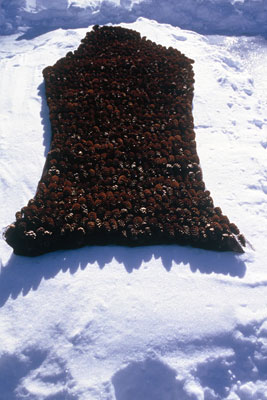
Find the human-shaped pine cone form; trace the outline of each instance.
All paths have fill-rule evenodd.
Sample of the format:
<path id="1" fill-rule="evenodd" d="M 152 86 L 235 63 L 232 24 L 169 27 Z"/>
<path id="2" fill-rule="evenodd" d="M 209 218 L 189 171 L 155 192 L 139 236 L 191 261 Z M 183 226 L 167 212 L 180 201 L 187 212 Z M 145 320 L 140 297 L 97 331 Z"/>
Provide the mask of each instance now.
<path id="1" fill-rule="evenodd" d="M 118 27 L 95 26 L 85 37 L 76 51 L 70 52 L 53 66 L 43 70 L 52 131 L 52 143 L 35 197 L 16 214 L 16 221 L 6 229 L 5 238 L 16 254 L 34 256 L 51 251 L 97 244 L 143 245 L 160 244 L 184 244 L 213 250 L 243 252 L 244 238 L 218 207 L 214 207 L 210 193 L 205 187 L 197 153 L 192 113 L 193 83 L 193 61 L 174 49 L 155 44 L 135 31 Z"/>

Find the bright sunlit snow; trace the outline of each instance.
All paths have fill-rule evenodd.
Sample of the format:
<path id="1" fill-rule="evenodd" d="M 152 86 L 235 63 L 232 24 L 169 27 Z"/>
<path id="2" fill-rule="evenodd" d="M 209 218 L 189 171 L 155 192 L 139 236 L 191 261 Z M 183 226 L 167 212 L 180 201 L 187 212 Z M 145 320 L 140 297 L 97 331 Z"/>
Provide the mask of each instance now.
<path id="1" fill-rule="evenodd" d="M 2 265 L 0 277 L 0 400 L 262 400 L 267 399 L 267 275 L 266 222 L 267 166 L 266 159 L 267 137 L 267 42 L 263 37 L 229 36 L 207 36 L 140 17 L 136 22 L 120 25 L 140 31 L 142 35 L 162 45 L 175 47 L 194 60 L 195 83 L 194 116 L 197 146 L 205 182 L 217 206 L 237 225 L 248 240 L 247 250 L 242 256 L 177 246 L 155 246 L 130 249 L 118 246 L 89 247 L 71 251 L 61 251 L 34 258 L 14 256 L 5 241 L 0 242 Z M 42 172 L 50 141 L 49 121 L 41 70 L 77 47 L 91 26 L 86 28 L 50 31 L 44 34 L 27 35 L 26 29 L 0 38 L 0 190 L 1 212 L 0 221 L 2 229 L 14 220 L 15 213 L 33 197 Z M 49 11 L 48 5 L 56 2 L 27 1 L 28 12 L 39 14 L 42 5 Z M 260 3 L 267 5 L 265 1 L 233 2 L 252 6 L 255 2 L 255 14 Z M 8 4 L 5 9 L 5 22 L 14 20 Z M 57 3 L 59 15 L 61 5 L 79 2 L 61 1 Z M 120 1 L 129 6 L 134 2 Z"/>

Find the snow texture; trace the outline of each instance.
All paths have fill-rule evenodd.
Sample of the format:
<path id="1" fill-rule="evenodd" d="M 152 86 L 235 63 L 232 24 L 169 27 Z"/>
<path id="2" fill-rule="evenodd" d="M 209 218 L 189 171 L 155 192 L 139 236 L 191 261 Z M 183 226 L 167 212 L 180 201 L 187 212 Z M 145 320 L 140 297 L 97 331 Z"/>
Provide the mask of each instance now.
<path id="1" fill-rule="evenodd" d="M 195 79 L 194 115 L 197 145 L 206 184 L 214 200 L 230 218 L 235 221 L 250 243 L 244 255 L 239 256 L 177 246 L 153 246 L 129 249 L 117 246 L 91 247 L 70 251 L 60 251 L 31 259 L 14 255 L 4 241 L 0 241 L 1 266 L 0 285 L 0 400 L 222 400 L 267 400 L 267 329 L 266 214 L 267 82 L 267 41 L 259 37 L 207 36 L 142 18 L 135 22 L 122 24 L 163 45 L 175 47 L 196 61 L 194 65 Z M 50 144 L 50 128 L 41 70 L 76 48 L 89 29 L 61 29 L 31 38 L 18 39 L 21 33 L 0 38 L 0 176 L 1 228 L 6 226 L 14 219 L 14 215 L 34 194 Z M 5 11 L 4 22 L 10 20 L 12 30 L 15 26 L 12 12 L 19 6 L 18 2 L 1 2 Z M 49 2 L 28 2 L 28 9 L 45 8 Z M 251 7 L 256 14 L 261 1 L 250 1 Z"/>
<path id="2" fill-rule="evenodd" d="M 26 37 L 31 37 L 43 32 L 60 28 L 74 28 L 85 27 L 91 24 L 101 24 L 127 22 L 135 21 L 140 16 L 155 20 L 161 23 L 168 23 L 186 29 L 190 29 L 205 34 L 254 35 L 259 34 L 267 36 L 267 0 L 170 0 L 166 1 L 158 0 L 39 0 L 1 0 L 0 5 L 0 34 L 4 35 L 16 32 L 21 27 L 30 27 Z"/>

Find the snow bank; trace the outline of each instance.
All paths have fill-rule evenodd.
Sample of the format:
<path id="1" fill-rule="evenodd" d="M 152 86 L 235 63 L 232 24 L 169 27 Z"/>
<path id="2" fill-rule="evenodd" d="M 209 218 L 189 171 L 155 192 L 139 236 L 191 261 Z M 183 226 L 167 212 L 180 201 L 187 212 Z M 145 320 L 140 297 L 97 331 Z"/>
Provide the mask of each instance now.
<path id="1" fill-rule="evenodd" d="M 130 22 L 141 16 L 155 20 L 161 23 L 167 23 L 184 28 L 207 34 L 220 34 L 253 35 L 258 34 L 267 35 L 267 0 L 168 0 L 164 1 L 160 0 L 60 0 L 56 1 L 50 0 L 3 0 L 0 9 L 0 34 L 4 35 L 16 32 L 21 27 L 30 27 L 31 31 L 27 34 L 33 36 L 45 31 L 61 28 L 74 28 L 83 27 L 93 24 L 100 24 Z"/>

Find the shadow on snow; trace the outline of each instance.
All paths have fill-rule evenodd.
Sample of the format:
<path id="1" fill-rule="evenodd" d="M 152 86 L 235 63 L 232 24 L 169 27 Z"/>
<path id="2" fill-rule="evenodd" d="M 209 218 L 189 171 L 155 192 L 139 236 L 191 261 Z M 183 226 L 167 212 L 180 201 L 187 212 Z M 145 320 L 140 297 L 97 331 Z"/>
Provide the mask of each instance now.
<path id="1" fill-rule="evenodd" d="M 49 110 L 46 99 L 45 88 L 45 82 L 43 81 L 38 87 L 38 94 L 41 98 L 41 110 L 40 112 L 41 120 L 43 127 L 43 138 L 44 154 L 46 158 L 48 151 L 49 153 L 51 142 L 51 125 L 50 121 Z"/>
<path id="2" fill-rule="evenodd" d="M 151 358 L 149 358 L 139 362 L 134 361 L 124 368 L 115 373 L 112 379 L 115 392 L 116 400 L 160 400 L 164 399 L 173 400 L 177 399 L 186 400 L 192 399 L 192 397 L 187 395 L 184 389 L 184 382 L 177 379 L 177 372 L 166 364 L 159 360 Z"/>
<path id="3" fill-rule="evenodd" d="M 170 24 L 187 30 L 191 30 L 203 35 L 252 36 L 261 35 L 266 38 L 266 24 L 263 23 L 266 19 L 267 12 L 261 4 L 255 4 L 252 8 L 252 1 L 216 2 L 213 0 L 209 0 L 198 2 L 194 0 L 180 1 L 167 1 L 163 4 L 161 0 L 157 0 L 134 2 L 127 0 L 121 0 L 119 6 L 114 4 L 114 2 L 104 0 L 95 6 L 84 8 L 80 8 L 70 7 L 64 10 L 60 10 L 50 9 L 39 11 L 34 18 L 32 13 L 24 12 L 22 22 L 24 27 L 30 27 L 16 40 L 30 40 L 43 34 L 58 29 L 69 29 L 86 28 L 90 25 L 100 24 L 99 25 L 111 24 L 130 23 L 141 17 L 156 21 L 162 24 Z M 15 22 L 17 15 L 14 6 L 10 6 L 10 21 Z"/>
<path id="4" fill-rule="evenodd" d="M 12 255 L 6 266 L 2 268 L 0 276 L 0 307 L 4 305 L 10 296 L 14 300 L 21 294 L 25 296 L 32 290 L 37 290 L 43 278 L 47 280 L 54 278 L 60 272 L 65 272 L 69 271 L 70 274 L 75 274 L 77 270 L 87 268 L 96 263 L 101 270 L 114 260 L 121 264 L 129 274 L 134 270 L 138 270 L 142 264 L 147 263 L 152 260 L 156 260 L 160 259 L 163 267 L 168 273 L 175 265 L 181 267 L 189 266 L 190 270 L 194 273 L 198 271 L 205 274 L 217 273 L 241 278 L 245 276 L 246 268 L 245 264 L 238 256 L 231 252 L 223 253 L 174 245 L 160 245 L 158 246 L 124 247 L 122 246 L 98 246 L 84 247 L 80 249 L 58 251 L 33 258 L 14 255 Z"/>

